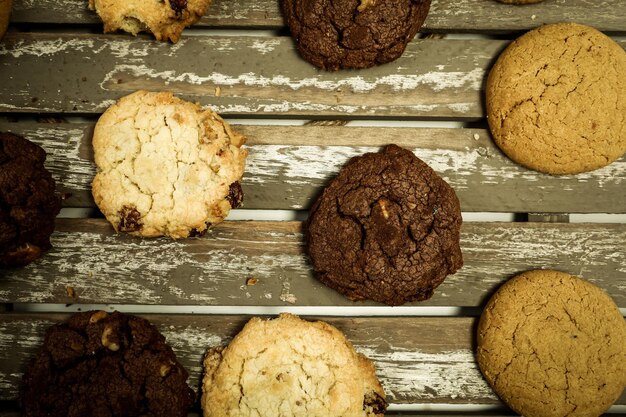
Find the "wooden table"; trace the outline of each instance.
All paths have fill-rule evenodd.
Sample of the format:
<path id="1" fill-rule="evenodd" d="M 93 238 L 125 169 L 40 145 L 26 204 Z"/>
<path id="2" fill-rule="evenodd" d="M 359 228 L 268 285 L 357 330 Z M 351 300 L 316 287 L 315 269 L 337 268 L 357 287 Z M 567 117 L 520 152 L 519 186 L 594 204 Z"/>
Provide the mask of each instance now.
<path id="1" fill-rule="evenodd" d="M 502 282 L 522 271 L 546 266 L 583 276 L 608 291 L 622 309 L 626 307 L 626 223 L 568 223 L 568 213 L 626 213 L 626 157 L 601 170 L 574 176 L 551 177 L 522 168 L 500 154 L 487 131 L 482 90 L 488 70 L 501 50 L 519 34 L 544 23 L 574 21 L 591 25 L 612 35 L 626 48 L 626 1 L 548 0 L 533 6 L 507 6 L 491 0 L 434 0 L 422 34 L 409 45 L 404 55 L 393 63 L 362 71 L 320 72 L 299 58 L 281 18 L 276 0 L 215 0 L 207 16 L 196 26 L 185 31 L 179 44 L 158 43 L 148 36 L 102 35 L 99 21 L 82 0 L 15 0 L 12 30 L 0 44 L 0 130 L 20 133 L 43 146 L 48 153 L 47 166 L 66 195 L 65 208 L 95 208 L 89 188 L 95 171 L 90 137 L 97 117 L 115 100 L 138 89 L 165 90 L 212 107 L 232 120 L 248 138 L 249 157 L 243 184 L 246 209 L 306 211 L 327 182 L 349 158 L 393 142 L 411 149 L 454 186 L 465 212 L 517 213 L 513 222 L 465 222 L 461 236 L 465 267 L 445 280 L 431 300 L 393 309 L 372 303 L 352 303 L 315 280 L 306 256 L 300 221 L 228 221 L 212 229 L 205 237 L 182 240 L 134 238 L 116 234 L 95 209 L 88 218 L 59 218 L 52 240 L 54 249 L 26 268 L 0 272 L 0 303 L 5 303 L 0 323 L 0 416 L 14 415 L 20 378 L 28 358 L 34 353 L 47 326 L 66 317 L 60 304 L 111 304 L 129 311 L 148 311 L 146 306 L 171 306 L 147 317 L 159 326 L 191 374 L 191 386 L 198 387 L 200 360 L 207 346 L 228 341 L 253 314 L 290 310 L 310 317 L 319 315 L 342 330 L 361 352 L 373 359 L 393 410 L 421 416 L 431 410 L 457 414 L 509 413 L 483 380 L 473 357 L 474 325 L 487 298 Z M 623 394 L 614 410 L 623 411 L 626 399 Z M 246 279 L 255 276 L 259 284 L 247 287 Z M 189 314 L 195 307 L 205 314 Z"/>

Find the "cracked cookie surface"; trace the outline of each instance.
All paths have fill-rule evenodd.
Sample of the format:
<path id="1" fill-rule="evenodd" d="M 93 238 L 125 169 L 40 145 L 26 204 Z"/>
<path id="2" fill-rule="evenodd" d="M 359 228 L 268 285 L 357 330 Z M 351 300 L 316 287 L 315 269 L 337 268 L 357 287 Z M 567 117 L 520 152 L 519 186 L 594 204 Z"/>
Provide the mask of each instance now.
<path id="1" fill-rule="evenodd" d="M 409 151 L 394 145 L 388 145 L 379 153 L 369 153 L 351 159 L 324 191 L 311 210 L 307 230 L 308 251 L 318 278 L 325 284 L 354 300 L 368 299 L 392 305 L 398 305 L 411 301 L 422 301 L 431 297 L 435 288 L 442 283 L 446 276 L 457 271 L 463 263 L 459 242 L 462 218 L 459 201 L 453 189 L 426 164 Z"/>
<path id="2" fill-rule="evenodd" d="M 41 256 L 43 252 L 51 248 L 50 237 L 54 230 L 55 219 L 61 208 L 60 198 L 55 192 L 55 182 L 50 173 L 43 165 L 47 155 L 41 147 L 18 135 L 0 132 L 0 267 L 17 267 L 24 266 Z"/>
<path id="3" fill-rule="evenodd" d="M 157 40 L 177 42 L 184 28 L 196 23 L 206 12 L 212 0 L 89 0 L 89 8 L 97 13 L 103 22 L 105 33 L 121 30 L 136 35 L 140 32 L 151 32 Z"/>
<path id="4" fill-rule="evenodd" d="M 599 288 L 586 281 L 562 272 L 546 270 L 537 270 L 520 274 L 503 285 L 488 302 L 478 324 L 477 345 L 477 360 L 483 374 L 495 391 L 514 411 L 528 417 L 586 417 L 599 416 L 617 400 L 626 386 L 626 324 L 618 308 L 610 297 Z"/>
<path id="5" fill-rule="evenodd" d="M 174 238 L 202 235 L 211 225 L 221 222 L 231 209 L 240 205 L 243 197 L 240 184 L 247 151 L 241 148 L 246 138 L 233 131 L 225 121 L 212 111 L 174 97 L 171 93 L 155 93 L 139 91 L 121 99 L 101 116 L 95 128 L 93 142 L 97 171 L 92 187 L 94 199 L 100 209 L 116 230 L 146 237 L 167 236 Z"/>
<path id="6" fill-rule="evenodd" d="M 22 416 L 27 417 L 89 417 L 96 416 L 119 417 L 186 417 L 196 396 L 187 384 L 188 373 L 178 362 L 175 355 L 156 328 L 144 319 L 116 312 L 111 314 L 101 311 L 91 311 L 72 315 L 66 322 L 52 326 L 47 330 L 42 347 L 30 363 L 24 375 L 21 396 Z"/>
<path id="7" fill-rule="evenodd" d="M 609 164 L 626 152 L 626 52 L 610 38 L 590 27 L 572 23 L 562 23 L 543 26 L 525 34 L 510 44 L 500 56 L 489 74 L 486 91 L 486 103 L 489 126 L 497 145 L 514 161 L 529 168 L 551 174 L 572 174 L 593 170 Z"/>
<path id="8" fill-rule="evenodd" d="M 324 322 L 309 322 L 290 314 L 281 314 L 277 319 L 269 320 L 253 317 L 227 347 L 211 348 L 205 355 L 202 404 L 205 417 L 270 417 L 375 417 L 384 415 L 386 404 L 383 390 L 376 376 L 372 362 L 354 350 L 353 346 L 338 329 Z"/>
<path id="9" fill-rule="evenodd" d="M 302 57 L 320 69 L 335 70 L 342 68 L 365 68 L 392 61 L 402 55 L 406 46 L 414 37 L 426 18 L 430 7 L 430 0 L 399 0 L 393 1 L 371 0 L 282 0 L 283 15 Z"/>

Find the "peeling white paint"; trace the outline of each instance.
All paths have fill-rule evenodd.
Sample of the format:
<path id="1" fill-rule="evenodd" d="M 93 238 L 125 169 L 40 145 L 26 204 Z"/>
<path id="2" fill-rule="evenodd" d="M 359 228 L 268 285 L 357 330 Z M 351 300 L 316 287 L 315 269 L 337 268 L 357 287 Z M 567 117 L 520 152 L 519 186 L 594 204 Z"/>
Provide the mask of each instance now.
<path id="1" fill-rule="evenodd" d="M 445 89 L 464 88 L 478 91 L 485 73 L 483 69 L 477 68 L 469 72 L 449 72 L 435 71 L 423 74 L 391 74 L 371 80 L 367 80 L 360 76 L 355 76 L 337 79 L 325 79 L 324 74 L 314 77 L 293 79 L 284 75 L 267 76 L 250 72 L 237 75 L 230 75 L 216 72 L 206 75 L 202 75 L 186 72 L 178 74 L 175 70 L 158 71 L 141 64 L 134 65 L 122 64 L 118 65 L 104 77 L 101 87 L 105 89 L 112 79 L 116 78 L 120 74 L 131 74 L 135 77 L 142 77 L 154 79 L 161 79 L 168 83 L 184 83 L 196 85 L 210 83 L 222 86 L 242 85 L 260 87 L 287 87 L 293 90 L 312 88 L 327 91 L 336 91 L 340 89 L 347 89 L 356 93 L 362 93 L 372 91 L 378 88 L 387 87 L 394 91 L 402 91 L 413 90 L 421 86 L 427 86 L 437 93 Z"/>
<path id="2" fill-rule="evenodd" d="M 267 40 L 255 39 L 252 44 L 250 48 L 257 51 L 263 55 L 273 52 L 282 42 L 280 39 L 269 39 Z"/>

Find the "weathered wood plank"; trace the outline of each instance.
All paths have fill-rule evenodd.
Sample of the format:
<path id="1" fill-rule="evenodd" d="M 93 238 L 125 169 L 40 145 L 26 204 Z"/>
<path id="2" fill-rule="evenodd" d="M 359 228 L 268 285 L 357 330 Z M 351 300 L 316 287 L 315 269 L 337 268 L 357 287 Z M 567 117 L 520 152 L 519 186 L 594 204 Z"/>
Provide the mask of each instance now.
<path id="1" fill-rule="evenodd" d="M 626 213 L 626 194 L 622 191 L 626 180 L 626 156 L 605 168 L 580 175 L 553 177 L 522 168 L 505 157 L 493 143 L 485 129 L 377 128 L 336 127 L 320 126 L 237 126 L 248 138 L 249 156 L 244 180 L 245 208 L 258 209 L 308 209 L 322 188 L 339 170 L 349 158 L 370 151 L 375 151 L 384 144 L 394 143 L 413 149 L 416 154 L 430 165 L 454 187 L 461 201 L 463 211 L 524 212 L 534 211 L 578 213 L 593 212 Z M 0 123 L 0 131 L 11 131 L 21 134 L 42 145 L 48 154 L 47 166 L 57 181 L 62 192 L 72 194 L 64 203 L 66 207 L 94 207 L 91 192 L 91 182 L 95 173 L 91 143 L 93 124 Z"/>
<path id="2" fill-rule="evenodd" d="M 539 4 L 522 7 L 514 7 L 489 0 L 433 0 L 429 15 L 421 32 L 461 31 L 474 32 L 497 31 L 515 31 L 526 30 L 545 23 L 552 23 L 564 21 L 573 21 L 594 26 L 603 31 L 620 32 L 626 31 L 626 4 L 621 0 L 549 0 Z M 277 0 L 214 0 L 207 14 L 197 25 L 199 27 L 279 29 L 283 27 L 283 21 Z M 27 23 L 100 24 L 97 16 L 86 8 L 86 0 L 14 0 L 13 23 Z"/>
<path id="3" fill-rule="evenodd" d="M 196 238 L 174 241 L 167 239 L 141 239 L 114 233 L 106 221 L 93 219 L 59 219 L 52 239 L 53 249 L 42 258 L 25 268 L 0 271 L 0 302 L 141 304 L 154 305 L 224 305 L 373 306 L 372 302 L 354 303 L 315 280 L 306 255 L 300 222 L 225 222 L 212 229 L 205 238 Z M 583 276 L 606 290 L 622 308 L 626 304 L 626 224 L 467 223 L 462 228 L 461 243 L 465 264 L 461 270 L 448 278 L 437 290 L 431 300 L 413 305 L 445 306 L 481 306 L 489 295 L 505 280 L 522 271 L 540 268 L 554 268 Z M 258 283 L 252 286 L 245 284 L 248 277 L 257 277 Z M 67 287 L 73 287 L 75 298 L 68 297 Z"/>
<path id="4" fill-rule="evenodd" d="M 0 47 L 0 79 L 10 81 L 0 84 L 0 112 L 100 113 L 116 99 L 138 89 L 169 90 L 189 99 L 212 105 L 222 114 L 288 115 L 307 115 L 317 117 L 336 115 L 351 117 L 368 116 L 477 118 L 483 115 L 479 92 L 485 72 L 493 57 L 505 45 L 504 41 L 466 40 L 415 40 L 401 58 L 390 64 L 366 70 L 345 72 L 321 72 L 299 58 L 289 37 L 187 37 L 175 45 L 160 43 L 144 38 L 129 38 L 110 35 L 71 35 L 14 33 L 6 36 Z M 217 86 L 222 92 L 216 97 Z"/>

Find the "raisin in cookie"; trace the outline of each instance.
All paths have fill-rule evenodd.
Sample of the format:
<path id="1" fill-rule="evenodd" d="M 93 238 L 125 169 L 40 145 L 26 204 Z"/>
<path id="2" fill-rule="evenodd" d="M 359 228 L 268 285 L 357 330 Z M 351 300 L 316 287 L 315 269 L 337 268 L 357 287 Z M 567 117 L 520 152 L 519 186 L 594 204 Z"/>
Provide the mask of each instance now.
<path id="1" fill-rule="evenodd" d="M 27 417 L 89 417 L 93 416 L 138 417 L 186 417 L 196 396 L 187 384 L 188 373 L 180 364 L 171 348 L 165 342 L 165 338 L 147 320 L 116 312 L 108 315 L 104 310 L 73 314 L 66 322 L 52 326 L 47 330 L 42 347 L 31 362 L 24 375 L 21 396 L 22 416 Z"/>
<path id="2" fill-rule="evenodd" d="M 600 32 L 590 27 L 572 23 L 561 23 L 543 26 L 525 34 L 510 44 L 500 56 L 489 74 L 486 91 L 486 105 L 490 129 L 498 146 L 514 161 L 529 168 L 551 174 L 573 174 L 597 169 L 614 161 L 626 152 L 626 53 L 622 47 Z"/>
<path id="3" fill-rule="evenodd" d="M 202 235 L 208 227 L 223 220 L 230 210 L 241 205 L 243 195 L 239 181 L 242 177 L 247 150 L 240 148 L 246 139 L 233 131 L 225 121 L 212 111 L 174 97 L 171 93 L 156 93 L 139 91 L 121 99 L 101 116 L 95 128 L 93 143 L 97 172 L 92 188 L 95 202 L 116 230 L 140 236 L 153 237 L 164 235 L 174 238 Z"/>
<path id="4" fill-rule="evenodd" d="M 586 281 L 562 272 L 547 270 L 537 270 L 521 274 L 505 283 L 490 299 L 479 321 L 477 341 L 477 361 L 486 379 L 500 397 L 516 412 L 527 417 L 584 417 L 600 416 L 619 397 L 626 385 L 626 325 L 621 313 L 611 298 L 599 288 Z"/>
<path id="5" fill-rule="evenodd" d="M 442 283 L 446 276 L 457 271 L 463 264 L 459 243 L 460 229 L 462 220 L 459 201 L 453 189 L 426 164 L 410 151 L 390 144 L 379 153 L 369 153 L 351 159 L 324 191 L 311 210 L 306 234 L 309 254 L 318 277 L 325 284 L 354 300 L 368 299 L 392 305 L 398 305 L 411 301 L 422 301 L 431 297 L 435 288 Z"/>
<path id="6" fill-rule="evenodd" d="M 205 373 L 203 384 L 202 406 L 205 417 L 248 416 L 272 416 L 281 415 L 315 417 L 375 417 L 384 415 L 386 404 L 383 390 L 376 376 L 373 364 L 363 355 L 356 353 L 352 345 L 338 329 L 324 322 L 309 322 L 289 314 L 282 314 L 275 320 L 251 319 L 227 347 L 211 348 L 204 359 Z"/>
<path id="7" fill-rule="evenodd" d="M 414 37 L 426 18 L 430 7 L 430 0 L 398 0 L 394 1 L 374 0 L 282 0 L 282 10 L 285 19 L 295 40 L 301 56 L 314 65 L 322 69 L 335 70 L 342 68 L 366 68 L 396 60 L 404 51 L 406 46 Z"/>
<path id="8" fill-rule="evenodd" d="M 178 41 L 184 28 L 196 23 L 206 12 L 212 0 L 89 0 L 89 8 L 96 11 L 104 23 L 104 33 L 120 30 L 136 35 L 140 32 L 152 32 L 157 40 L 170 40 L 174 43 Z"/>
<path id="9" fill-rule="evenodd" d="M 43 165 L 47 155 L 41 147 L 20 136 L 10 133 L 0 133 L 0 267 L 13 267 L 24 266 L 37 258 L 45 251 L 51 248 L 50 236 L 54 230 L 55 219 L 60 210 L 60 198 L 55 192 L 55 181 Z"/>

